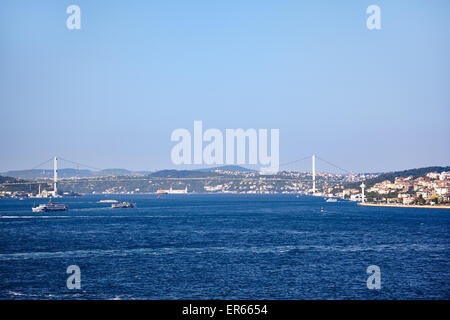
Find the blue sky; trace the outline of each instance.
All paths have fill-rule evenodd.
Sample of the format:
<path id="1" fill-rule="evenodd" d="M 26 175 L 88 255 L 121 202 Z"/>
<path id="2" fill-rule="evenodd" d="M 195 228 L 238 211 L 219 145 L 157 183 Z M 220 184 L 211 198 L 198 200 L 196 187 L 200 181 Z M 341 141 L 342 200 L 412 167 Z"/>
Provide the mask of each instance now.
<path id="1" fill-rule="evenodd" d="M 218 1 L 3 1 L 0 13 L 0 171 L 30 168 L 55 155 L 100 168 L 121 167 L 136 170 L 171 168 L 170 151 L 174 144 L 170 139 L 171 132 L 179 127 L 193 130 L 193 120 L 202 120 L 205 128 L 280 128 L 280 157 L 282 164 L 314 153 L 349 170 L 371 172 L 450 164 L 450 35 L 450 1 L 416 1 Z M 371 3 L 381 7 L 382 30 L 370 31 L 366 28 L 366 9 Z M 81 7 L 81 30 L 66 29 L 66 7 L 75 3 Z M 295 169 L 307 169 L 306 164 Z"/>

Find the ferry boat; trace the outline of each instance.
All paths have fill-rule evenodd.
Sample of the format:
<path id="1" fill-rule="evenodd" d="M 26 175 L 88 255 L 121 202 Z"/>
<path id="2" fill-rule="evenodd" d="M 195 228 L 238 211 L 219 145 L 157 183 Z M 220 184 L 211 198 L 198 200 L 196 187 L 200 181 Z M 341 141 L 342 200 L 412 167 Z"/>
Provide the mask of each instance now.
<path id="1" fill-rule="evenodd" d="M 68 210 L 68 206 L 64 204 L 54 204 L 52 203 L 52 199 L 50 198 L 49 202 L 46 204 L 40 204 L 39 206 L 35 207 L 32 208 L 32 212 L 49 212 L 66 211 Z"/>
<path id="2" fill-rule="evenodd" d="M 111 199 L 106 199 L 108 200 L 100 200 L 99 203 L 116 203 L 119 201 Z"/>
<path id="3" fill-rule="evenodd" d="M 114 208 L 134 208 L 135 206 L 135 204 L 133 203 L 126 202 L 122 202 L 117 204 L 112 204 L 111 207 Z"/>

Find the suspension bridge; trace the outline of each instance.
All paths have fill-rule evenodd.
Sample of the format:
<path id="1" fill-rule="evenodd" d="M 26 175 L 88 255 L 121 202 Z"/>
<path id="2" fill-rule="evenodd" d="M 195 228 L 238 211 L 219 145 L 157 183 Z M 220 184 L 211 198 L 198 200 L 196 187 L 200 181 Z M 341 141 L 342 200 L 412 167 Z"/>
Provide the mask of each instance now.
<path id="1" fill-rule="evenodd" d="M 59 174 L 58 170 L 60 162 L 73 167 L 65 167 L 75 170 L 74 175 L 69 178 L 77 178 L 81 168 L 92 170 L 98 172 L 103 170 L 103 169 L 59 157 L 53 157 L 31 168 L 29 171 L 35 171 L 40 169 L 43 169 L 41 176 L 33 181 L 25 181 L 6 183 L 6 185 L 35 185 L 39 183 L 44 183 L 50 184 L 48 180 L 52 179 L 53 190 L 49 191 L 50 195 L 57 196 L 58 188 L 58 182 Z M 316 176 L 318 172 L 316 169 L 316 162 L 320 162 L 324 165 L 331 167 L 340 174 L 348 175 L 352 181 L 354 179 L 355 173 L 314 154 L 291 161 L 280 164 L 280 171 L 285 172 L 299 172 L 302 170 L 294 170 L 300 165 L 304 165 L 310 161 L 311 169 L 302 172 L 312 175 L 308 180 L 301 180 L 301 182 L 305 182 L 312 183 L 312 194 L 316 194 L 317 190 L 316 182 Z M 167 177 L 166 180 L 174 180 L 172 179 L 183 180 L 188 179 L 193 180 L 206 179 L 204 178 L 171 178 Z M 123 177 L 115 180 L 115 182 L 126 181 L 131 180 Z M 42 168 L 52 165 L 52 170 Z M 272 180 L 280 180 L 280 177 L 273 177 Z M 53 178 L 51 178 L 51 171 L 53 171 Z M 133 179 L 138 179 L 137 177 L 133 177 Z M 39 185 L 39 194 L 40 192 L 40 184 Z M 84 178 L 90 178 L 85 176 Z M 39 179 L 43 179 L 40 182 Z"/>
<path id="2" fill-rule="evenodd" d="M 343 173 L 350 175 L 353 178 L 356 174 L 352 171 L 348 170 L 337 165 L 314 154 L 303 157 L 302 157 L 302 158 L 284 163 L 280 164 L 280 169 L 288 167 L 305 161 L 310 159 L 311 161 L 311 171 L 313 188 L 313 194 L 317 193 L 316 192 L 316 159 L 338 170 Z"/>

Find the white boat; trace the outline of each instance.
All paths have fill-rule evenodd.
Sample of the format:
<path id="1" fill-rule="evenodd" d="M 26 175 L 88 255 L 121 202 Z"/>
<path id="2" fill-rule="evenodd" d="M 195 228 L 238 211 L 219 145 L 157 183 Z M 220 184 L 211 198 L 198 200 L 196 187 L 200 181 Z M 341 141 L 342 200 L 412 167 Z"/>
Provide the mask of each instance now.
<path id="1" fill-rule="evenodd" d="M 68 206 L 63 204 L 54 204 L 52 203 L 52 199 L 50 198 L 49 202 L 46 204 L 40 204 L 39 206 L 35 207 L 32 208 L 32 212 L 49 212 L 66 211 L 68 210 Z"/>
<path id="2" fill-rule="evenodd" d="M 168 190 L 162 189 L 157 190 L 157 194 L 188 194 L 187 187 L 186 185 L 185 189 L 173 189 L 172 187 L 169 189 Z"/>
<path id="3" fill-rule="evenodd" d="M 337 202 L 337 199 L 333 198 L 330 198 L 325 201 L 327 202 Z"/>
<path id="4" fill-rule="evenodd" d="M 116 203 L 119 201 L 115 200 L 110 199 L 112 200 L 106 199 L 108 200 L 100 200 L 99 203 Z"/>
<path id="5" fill-rule="evenodd" d="M 134 208 L 135 206 L 135 204 L 133 203 L 126 202 L 122 202 L 117 204 L 112 204 L 111 207 L 114 208 Z"/>

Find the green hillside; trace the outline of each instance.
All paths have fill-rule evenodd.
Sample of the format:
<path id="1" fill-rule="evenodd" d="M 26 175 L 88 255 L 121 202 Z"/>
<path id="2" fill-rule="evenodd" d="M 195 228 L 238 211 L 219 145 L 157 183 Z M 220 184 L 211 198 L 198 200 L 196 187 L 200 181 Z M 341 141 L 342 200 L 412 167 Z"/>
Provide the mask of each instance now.
<path id="1" fill-rule="evenodd" d="M 446 171 L 450 171 L 450 166 L 432 166 L 434 167 L 429 167 L 410 169 L 401 171 L 391 172 L 385 173 L 380 175 L 375 178 L 368 179 L 364 181 L 364 182 L 368 188 L 371 187 L 377 183 L 387 180 L 394 182 L 396 177 L 404 177 L 413 176 L 413 178 L 424 176 L 428 173 L 433 172 L 438 172 L 440 173 Z M 350 183 L 345 187 L 354 188 L 359 188 L 360 182 L 356 183 Z"/>

